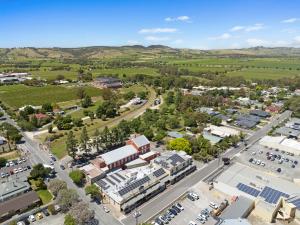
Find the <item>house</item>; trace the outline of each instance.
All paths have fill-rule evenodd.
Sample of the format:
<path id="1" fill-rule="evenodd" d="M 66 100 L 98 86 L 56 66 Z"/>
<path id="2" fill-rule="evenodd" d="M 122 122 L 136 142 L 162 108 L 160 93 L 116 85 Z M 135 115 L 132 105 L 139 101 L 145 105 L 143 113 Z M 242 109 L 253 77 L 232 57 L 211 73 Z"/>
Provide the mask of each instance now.
<path id="1" fill-rule="evenodd" d="M 254 127 L 259 123 L 261 118 L 257 116 L 246 114 L 239 116 L 236 121 L 235 124 L 240 127 L 247 129 L 250 129 Z"/>
<path id="2" fill-rule="evenodd" d="M 137 149 L 139 154 L 143 154 L 150 151 L 150 141 L 143 135 L 139 135 L 141 136 L 135 137 L 131 139 L 126 142 L 127 145 L 132 145 Z"/>
<path id="3" fill-rule="evenodd" d="M 291 118 L 291 120 L 285 124 L 286 127 L 291 128 L 295 130 L 300 130 L 300 119 L 296 118 Z"/>
<path id="4" fill-rule="evenodd" d="M 265 118 L 270 117 L 270 113 L 262 110 L 252 110 L 248 113 L 251 115 L 256 116 L 263 118 Z"/>
<path id="5" fill-rule="evenodd" d="M 288 138 L 292 138 L 297 139 L 300 137 L 300 130 L 296 130 L 288 127 L 279 127 L 281 128 L 277 128 L 275 131 L 275 134 L 277 134 L 288 137 Z"/>
<path id="6" fill-rule="evenodd" d="M 19 214 L 29 209 L 34 206 L 42 204 L 40 199 L 35 191 L 30 191 L 21 195 L 6 201 L 0 203 L 0 222 L 2 222 L 6 220 L 16 214 Z"/>
<path id="7" fill-rule="evenodd" d="M 279 113 L 281 110 L 283 108 L 277 105 L 273 104 L 271 105 L 266 107 L 265 111 L 271 113 Z"/>
<path id="8" fill-rule="evenodd" d="M 220 113 L 213 110 L 215 109 L 211 108 L 205 107 L 201 107 L 195 110 L 198 112 L 206 113 L 211 116 L 214 116 L 219 114 Z"/>
<path id="9" fill-rule="evenodd" d="M 101 78 L 96 78 L 94 82 L 93 81 L 93 85 L 99 88 L 118 88 L 122 87 L 122 83 L 120 79 L 112 77 L 99 77 Z"/>
<path id="10" fill-rule="evenodd" d="M 167 135 L 172 138 L 182 138 L 184 135 L 178 132 L 174 131 L 169 131 L 171 132 L 167 132 Z"/>
<path id="11" fill-rule="evenodd" d="M 240 132 L 239 131 L 232 128 L 227 127 L 223 126 L 221 126 L 209 125 L 208 127 L 204 128 L 204 131 L 208 132 L 213 135 L 223 138 L 233 136 L 238 136 Z"/>
<path id="12" fill-rule="evenodd" d="M 93 164 L 91 163 L 89 164 L 84 166 L 79 169 L 85 174 L 85 179 L 86 177 L 87 184 L 92 184 L 96 182 L 100 179 L 104 177 L 105 175 L 105 170 L 102 170 Z"/>
<path id="13" fill-rule="evenodd" d="M 45 114 L 41 113 L 37 113 L 39 114 L 34 114 L 34 115 L 38 120 L 47 119 L 49 118 L 49 116 Z"/>

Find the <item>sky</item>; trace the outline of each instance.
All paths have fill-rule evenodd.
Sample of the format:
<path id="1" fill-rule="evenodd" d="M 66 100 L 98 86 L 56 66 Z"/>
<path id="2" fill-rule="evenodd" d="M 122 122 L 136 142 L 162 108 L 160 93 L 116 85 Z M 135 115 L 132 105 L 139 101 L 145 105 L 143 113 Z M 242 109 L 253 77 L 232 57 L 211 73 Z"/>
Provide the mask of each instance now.
<path id="1" fill-rule="evenodd" d="M 0 47 L 72 47 L 95 46 L 147 45 L 160 44 L 178 48 L 213 49 L 236 48 L 243 48 L 259 46 L 274 47 L 300 47 L 300 0 L 295 0 L 0 0 Z"/>

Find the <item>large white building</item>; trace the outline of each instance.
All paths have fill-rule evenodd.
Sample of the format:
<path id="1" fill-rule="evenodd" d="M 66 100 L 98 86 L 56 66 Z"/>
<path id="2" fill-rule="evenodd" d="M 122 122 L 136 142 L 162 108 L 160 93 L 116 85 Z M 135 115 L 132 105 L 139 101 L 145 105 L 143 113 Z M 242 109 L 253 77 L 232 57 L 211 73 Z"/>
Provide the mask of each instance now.
<path id="1" fill-rule="evenodd" d="M 269 136 L 264 136 L 259 142 L 260 145 L 270 148 L 277 149 L 281 151 L 284 151 L 295 154 L 296 155 L 300 155 L 300 142 L 293 139 L 290 139 L 284 136 L 275 137 Z"/>

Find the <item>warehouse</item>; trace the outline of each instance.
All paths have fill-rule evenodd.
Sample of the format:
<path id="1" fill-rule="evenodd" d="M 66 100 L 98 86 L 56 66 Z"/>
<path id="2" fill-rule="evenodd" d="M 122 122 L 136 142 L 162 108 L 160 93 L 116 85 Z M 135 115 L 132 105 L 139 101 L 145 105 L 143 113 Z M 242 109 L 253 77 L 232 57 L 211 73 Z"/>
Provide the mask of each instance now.
<path id="1" fill-rule="evenodd" d="M 227 207 L 220 217 L 224 220 L 231 219 L 246 218 L 254 208 L 254 201 L 250 199 L 243 196 L 239 196 L 237 200 Z"/>

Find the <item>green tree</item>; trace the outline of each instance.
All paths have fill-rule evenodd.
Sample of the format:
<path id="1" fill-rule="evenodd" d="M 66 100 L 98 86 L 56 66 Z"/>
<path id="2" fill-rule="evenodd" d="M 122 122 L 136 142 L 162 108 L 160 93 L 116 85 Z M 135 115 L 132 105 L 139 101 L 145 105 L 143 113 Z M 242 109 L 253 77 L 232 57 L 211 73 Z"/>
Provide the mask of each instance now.
<path id="1" fill-rule="evenodd" d="M 76 220 L 69 214 L 67 214 L 64 219 L 64 225 L 76 225 Z"/>
<path id="2" fill-rule="evenodd" d="M 86 94 L 84 89 L 80 87 L 81 88 L 78 88 L 77 92 L 77 96 L 79 99 L 83 99 L 86 95 Z"/>
<path id="3" fill-rule="evenodd" d="M 100 153 L 102 149 L 101 146 L 101 142 L 100 133 L 98 129 L 96 129 L 94 134 L 93 145 L 96 149 L 98 153 Z"/>
<path id="4" fill-rule="evenodd" d="M 83 100 L 82 100 L 81 104 L 83 108 L 86 108 L 92 105 L 92 100 L 90 96 L 89 95 L 85 95 Z"/>
<path id="5" fill-rule="evenodd" d="M 48 185 L 48 188 L 54 196 L 57 196 L 60 190 L 67 189 L 67 185 L 65 181 L 57 179 L 54 179 L 50 181 Z"/>
<path id="6" fill-rule="evenodd" d="M 42 165 L 44 164 L 39 163 L 39 164 L 33 166 L 32 171 L 31 169 L 30 175 L 33 179 L 44 178 L 50 173 L 51 169 L 50 168 L 46 168 Z"/>
<path id="7" fill-rule="evenodd" d="M 44 110 L 46 112 L 52 112 L 53 110 L 53 105 L 52 107 L 51 103 L 44 103 L 42 106 L 42 110 Z"/>
<path id="8" fill-rule="evenodd" d="M 90 194 L 92 198 L 99 198 L 100 196 L 100 191 L 98 187 L 94 184 L 90 185 L 85 187 L 85 191 L 86 195 L 89 195 Z"/>
<path id="9" fill-rule="evenodd" d="M 1 157 L 0 158 L 0 167 L 5 167 L 7 162 L 7 160 L 5 158 Z"/>
<path id="10" fill-rule="evenodd" d="M 71 130 L 68 134 L 66 142 L 66 149 L 69 155 L 74 159 L 75 159 L 77 151 L 77 140 L 76 140 L 74 135 L 72 131 Z"/>
<path id="11" fill-rule="evenodd" d="M 79 200 L 79 196 L 75 190 L 73 189 L 64 189 L 60 190 L 56 199 L 57 202 L 60 206 L 63 212 L 67 212 L 72 206 L 74 204 L 78 202 Z"/>
<path id="12" fill-rule="evenodd" d="M 69 173 L 69 177 L 73 180 L 74 183 L 78 185 L 82 185 L 85 177 L 85 174 L 80 170 L 74 170 Z"/>
<path id="13" fill-rule="evenodd" d="M 86 127 L 84 126 L 81 133 L 80 138 L 80 146 L 82 150 L 86 153 L 87 153 L 91 150 L 90 149 L 88 145 L 89 138 Z"/>
<path id="14" fill-rule="evenodd" d="M 167 147 L 169 150 L 184 151 L 188 154 L 191 154 L 192 152 L 191 144 L 187 139 L 183 138 L 175 138 L 177 139 L 173 139 L 168 142 Z"/>

